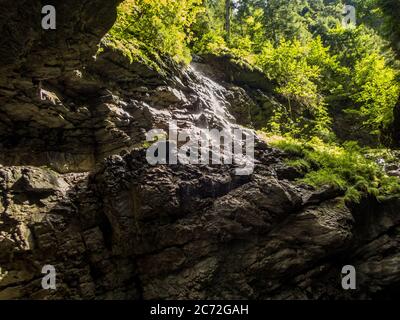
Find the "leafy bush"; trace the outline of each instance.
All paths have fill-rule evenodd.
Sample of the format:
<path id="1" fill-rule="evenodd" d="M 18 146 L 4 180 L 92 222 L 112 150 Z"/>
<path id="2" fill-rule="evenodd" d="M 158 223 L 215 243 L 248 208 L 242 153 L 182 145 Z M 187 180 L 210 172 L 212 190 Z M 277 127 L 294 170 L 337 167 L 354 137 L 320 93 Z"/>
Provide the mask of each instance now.
<path id="1" fill-rule="evenodd" d="M 392 63 L 394 56 L 392 51 L 386 49 L 387 43 L 375 32 L 362 25 L 358 27 L 350 29 L 336 28 L 329 31 L 325 40 L 331 45 L 331 51 L 336 53 L 337 59 L 342 67 L 336 77 L 337 86 L 332 86 L 330 101 L 333 105 L 336 104 L 352 118 L 355 123 L 360 123 L 359 127 L 364 127 L 369 134 L 378 135 L 381 129 L 389 125 L 393 119 L 393 109 L 399 96 L 399 87 L 396 78 L 398 74 Z"/>
<path id="2" fill-rule="evenodd" d="M 289 157 L 288 164 L 296 167 L 306 175 L 298 181 L 317 187 L 328 186 L 333 186 L 341 189 L 346 192 L 346 199 L 353 202 L 359 202 L 363 195 L 372 195 L 378 198 L 382 198 L 400 193 L 400 179 L 388 176 L 380 166 L 374 161 L 365 157 L 361 148 L 355 142 L 349 142 L 342 146 L 334 144 L 328 144 L 315 137 L 307 141 L 298 140 L 290 137 L 270 136 L 267 139 L 270 144 L 286 152 Z"/>
<path id="3" fill-rule="evenodd" d="M 258 56 L 257 63 L 263 70 L 269 79 L 276 81 L 278 85 L 276 92 L 284 97 L 287 101 L 287 107 L 283 110 L 275 110 L 275 115 L 270 124 L 275 126 L 274 130 L 280 133 L 290 132 L 293 134 L 315 134 L 321 136 L 325 136 L 329 135 L 331 121 L 328 112 L 327 105 L 322 94 L 325 89 L 327 80 L 327 76 L 335 72 L 339 67 L 334 56 L 330 56 L 329 49 L 323 46 L 321 38 L 318 37 L 314 40 L 304 43 L 297 40 L 291 41 L 282 40 L 278 46 L 273 46 L 271 42 L 265 44 L 262 53 Z"/>
<path id="4" fill-rule="evenodd" d="M 353 100 L 359 104 L 358 114 L 365 119 L 364 124 L 370 127 L 373 132 L 379 133 L 379 129 L 383 126 L 389 125 L 393 120 L 393 110 L 399 96 L 399 87 L 395 80 L 396 78 L 396 72 L 391 68 L 386 65 L 384 58 L 380 57 L 376 53 L 368 56 L 357 62 L 355 66 L 354 84 L 362 90 L 353 94 Z"/>
<path id="5" fill-rule="evenodd" d="M 150 64 L 157 59 L 159 53 L 168 55 L 178 62 L 187 63 L 191 60 L 191 53 L 188 45 L 192 36 L 190 28 L 194 22 L 197 15 L 202 9 L 200 5 L 202 0 L 126 0 L 118 7 L 118 17 L 117 21 L 105 39 L 105 44 L 121 51 L 133 61 L 139 61 Z"/>

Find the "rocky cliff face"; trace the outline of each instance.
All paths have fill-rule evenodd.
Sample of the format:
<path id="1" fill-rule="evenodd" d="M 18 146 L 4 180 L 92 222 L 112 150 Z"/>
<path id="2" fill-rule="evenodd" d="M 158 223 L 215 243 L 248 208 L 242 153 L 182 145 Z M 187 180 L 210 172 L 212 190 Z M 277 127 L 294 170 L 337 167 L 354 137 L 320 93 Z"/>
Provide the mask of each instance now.
<path id="1" fill-rule="evenodd" d="M 191 165 L 149 166 L 142 148 L 145 132 L 153 128 L 166 129 L 173 119 L 183 128 L 206 128 L 249 123 L 247 110 L 268 96 L 269 85 L 259 74 L 207 57 L 197 60 L 190 68 L 182 69 L 167 61 L 164 76 L 138 63 L 130 64 L 120 53 L 107 50 L 93 60 L 100 39 L 114 22 L 116 1 L 104 0 L 72 1 L 54 1 L 59 17 L 56 33 L 40 31 L 40 1 L 22 1 L 18 4 L 1 0 L 3 10 L 1 14 L 0 95 L 0 299 L 206 299 L 336 299 L 389 298 L 398 293 L 400 286 L 400 198 L 381 203 L 367 198 L 358 206 L 345 204 L 337 190 L 329 189 L 317 190 L 293 182 L 297 173 L 284 164 L 285 154 L 271 148 L 260 140 L 256 140 L 256 167 L 252 176 L 236 176 L 233 166 L 195 166 Z M 341 286 L 341 268 L 348 264 L 356 266 L 358 287 L 356 291 L 344 291 Z M 57 290 L 42 290 L 42 266 L 55 265 L 57 273 Z"/>

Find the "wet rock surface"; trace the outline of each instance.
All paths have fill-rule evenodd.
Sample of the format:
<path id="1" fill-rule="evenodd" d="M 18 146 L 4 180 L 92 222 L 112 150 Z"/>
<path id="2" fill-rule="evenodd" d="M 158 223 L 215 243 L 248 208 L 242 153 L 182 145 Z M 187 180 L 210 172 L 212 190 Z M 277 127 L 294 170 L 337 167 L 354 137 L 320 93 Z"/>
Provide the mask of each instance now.
<path id="1" fill-rule="evenodd" d="M 182 128 L 223 128 L 251 124 L 250 109 L 257 105 L 267 109 L 270 104 L 268 83 L 256 87 L 264 79 L 254 70 L 227 68 L 225 62 L 205 57 L 185 69 L 170 63 L 162 75 L 138 63 L 131 64 L 118 52 L 106 50 L 93 61 L 100 39 L 113 23 L 117 1 L 91 0 L 78 4 L 71 0 L 62 2 L 70 13 L 62 18 L 56 42 L 36 29 L 38 23 L 32 15 L 41 1 L 23 1 L 17 5 L 1 0 L 10 10 L 3 11 L 4 21 L 10 21 L 18 13 L 27 21 L 20 33 L 10 33 L 13 24 L 0 24 L 3 33 L 0 62 L 0 299 L 337 299 L 390 298 L 399 292 L 400 278 L 400 200 L 395 198 L 379 203 L 373 199 L 365 199 L 357 206 L 344 203 L 341 192 L 331 188 L 316 189 L 293 182 L 300 174 L 285 164 L 285 155 L 256 140 L 256 168 L 251 176 L 237 176 L 233 166 L 148 165 L 143 148 L 145 133 L 152 128 L 167 129 L 172 120 Z M 341 286 L 341 268 L 348 264 L 356 266 L 358 290 L 345 292 Z M 49 291 L 41 289 L 42 267 L 49 264 L 55 266 L 57 273 L 57 290 Z"/>

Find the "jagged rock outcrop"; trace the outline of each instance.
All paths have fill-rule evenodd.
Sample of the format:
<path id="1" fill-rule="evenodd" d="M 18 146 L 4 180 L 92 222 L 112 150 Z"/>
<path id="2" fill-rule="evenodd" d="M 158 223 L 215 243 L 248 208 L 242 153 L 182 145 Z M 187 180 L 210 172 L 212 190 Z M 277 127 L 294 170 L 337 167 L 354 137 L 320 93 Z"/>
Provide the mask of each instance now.
<path id="1" fill-rule="evenodd" d="M 176 121 L 181 128 L 221 128 L 251 123 L 248 110 L 261 103 L 267 111 L 269 104 L 279 103 L 268 99 L 268 86 L 254 87 L 262 75 L 251 70 L 227 70 L 226 65 L 216 69 L 216 61 L 207 56 L 185 69 L 168 62 L 163 76 L 140 63 L 131 63 L 118 52 L 105 49 L 96 60 L 89 58 L 96 53 L 96 46 L 115 18 L 116 0 L 54 1 L 60 17 L 57 34 L 50 35 L 39 30 L 35 13 L 40 7 L 40 1 L 23 1 L 17 4 L 1 0 L 7 10 L 2 11 L 0 68 L 0 299 L 237 299 L 335 299 L 390 298 L 400 288 L 400 230 L 399 199 L 395 198 L 379 203 L 373 199 L 364 199 L 361 205 L 345 204 L 340 191 L 330 188 L 318 190 L 294 182 L 299 173 L 285 165 L 285 154 L 271 148 L 260 140 L 256 141 L 256 167 L 251 176 L 236 176 L 233 166 L 148 165 L 143 147 L 144 133 L 153 128 L 167 129 L 170 121 Z M 342 290 L 340 278 L 342 266 L 355 265 L 358 275 L 358 291 Z M 49 264 L 55 266 L 57 273 L 57 290 L 44 290 L 41 285 L 42 267 Z"/>
<path id="2" fill-rule="evenodd" d="M 349 208 L 329 190 L 325 194 L 303 186 L 295 186 L 287 180 L 279 180 L 275 174 L 282 155 L 272 150 L 267 150 L 271 157 L 263 157 L 253 176 L 238 178 L 230 168 L 173 166 L 153 167 L 147 164 L 143 151 L 135 151 L 124 156 L 111 156 L 95 174 L 58 174 L 48 169 L 29 167 L 4 167 L 0 169 L 2 196 L 2 222 L 0 236 L 2 273 L 0 287 L 0 298 L 101 298 L 146 299 L 161 298 L 194 299 L 201 298 L 268 299 L 272 298 L 295 299 L 322 299 L 388 297 L 399 282 L 399 219 L 397 210 L 399 203 L 397 199 L 381 204 L 371 202 L 363 207 Z M 340 278 L 341 267 L 348 264 L 355 265 L 358 271 L 359 290 L 349 293 L 341 289 Z M 41 269 L 44 264 L 54 264 L 58 273 L 58 290 L 46 291 L 41 288 Z"/>
<path id="3" fill-rule="evenodd" d="M 116 19 L 116 5 L 120 0 L 103 1 L 99 0 L 83 1 L 76 0 L 60 1 L 56 0 L 47 2 L 48 5 L 54 5 L 57 10 L 57 30 L 43 30 L 41 24 L 42 1 L 15 1 L 1 0 L 0 27 L 1 34 L 0 69 L 0 143 L 2 150 L 0 157 L 1 162 L 7 164 L 31 164 L 38 165 L 52 163 L 63 171 L 93 168 L 93 148 L 94 142 L 92 129 L 93 125 L 90 95 L 92 87 L 81 80 L 86 67 L 96 53 L 99 40 L 110 28 Z M 80 91 L 75 91 L 72 83 L 80 81 Z M 99 88 L 95 87 L 97 97 Z"/>

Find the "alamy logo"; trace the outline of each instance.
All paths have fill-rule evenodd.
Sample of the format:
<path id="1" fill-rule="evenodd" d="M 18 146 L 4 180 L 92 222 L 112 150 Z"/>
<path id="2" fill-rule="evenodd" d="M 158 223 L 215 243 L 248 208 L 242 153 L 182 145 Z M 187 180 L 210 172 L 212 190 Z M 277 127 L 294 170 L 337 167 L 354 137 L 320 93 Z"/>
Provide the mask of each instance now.
<path id="1" fill-rule="evenodd" d="M 56 270 L 54 266 L 52 265 L 47 265 L 43 266 L 41 273 L 46 275 L 42 278 L 41 285 L 42 283 L 42 288 L 46 290 L 55 290 L 56 288 Z"/>
<path id="2" fill-rule="evenodd" d="M 55 30 L 56 28 L 56 10 L 54 6 L 50 5 L 45 5 L 42 9 L 42 14 L 45 15 L 42 19 L 42 28 L 45 30 Z"/>
<path id="3" fill-rule="evenodd" d="M 237 175 L 249 175 L 253 173 L 254 169 L 254 134 L 251 130 L 239 128 L 219 130 L 215 129 L 200 129 L 196 128 L 179 130 L 176 122 L 172 122 L 169 126 L 168 135 L 164 130 L 158 129 L 153 129 L 146 134 L 146 141 L 153 143 L 147 150 L 146 158 L 149 164 L 153 165 L 162 164 L 183 164 L 204 165 L 215 164 L 219 165 L 223 164 L 230 165 L 234 164 L 238 167 L 234 170 Z"/>
<path id="4" fill-rule="evenodd" d="M 357 22 L 356 17 L 356 9 L 354 6 L 350 5 L 345 5 L 343 9 L 343 13 L 342 26 L 345 28 L 350 28 L 355 27 Z"/>
<path id="5" fill-rule="evenodd" d="M 345 290 L 356 290 L 356 270 L 354 266 L 350 265 L 347 265 L 342 268 L 342 288 Z"/>

